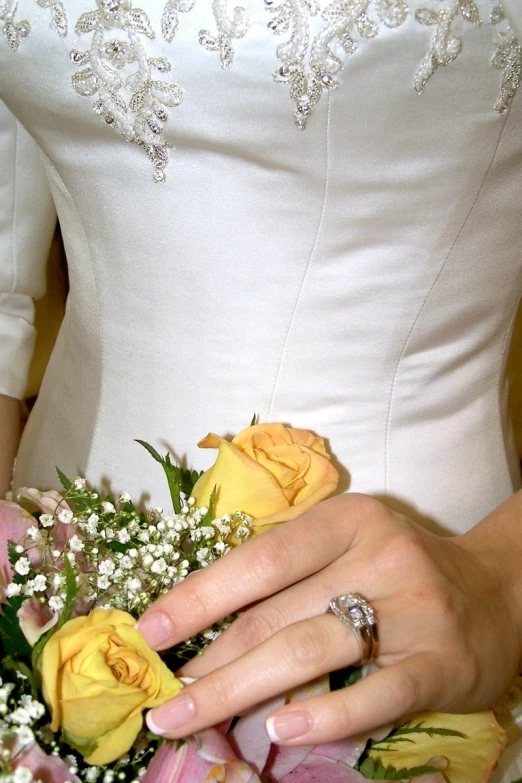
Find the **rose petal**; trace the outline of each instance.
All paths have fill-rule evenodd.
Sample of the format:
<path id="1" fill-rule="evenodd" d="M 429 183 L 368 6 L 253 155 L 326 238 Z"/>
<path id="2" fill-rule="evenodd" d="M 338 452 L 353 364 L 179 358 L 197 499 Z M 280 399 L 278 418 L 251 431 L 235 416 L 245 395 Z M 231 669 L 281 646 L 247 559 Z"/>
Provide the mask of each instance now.
<path id="1" fill-rule="evenodd" d="M 58 614 L 52 612 L 46 603 L 43 603 L 35 598 L 26 598 L 17 613 L 20 627 L 30 645 L 34 646 L 41 636 L 57 624 L 58 620 Z"/>

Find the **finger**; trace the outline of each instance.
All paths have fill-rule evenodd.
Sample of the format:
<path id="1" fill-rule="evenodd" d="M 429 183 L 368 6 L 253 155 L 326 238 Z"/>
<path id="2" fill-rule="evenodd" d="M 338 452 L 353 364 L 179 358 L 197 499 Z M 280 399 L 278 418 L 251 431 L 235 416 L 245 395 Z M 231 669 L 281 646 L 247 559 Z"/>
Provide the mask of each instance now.
<path id="1" fill-rule="evenodd" d="M 334 594 L 356 592 L 356 586 L 364 597 L 372 596 L 372 605 L 379 601 L 383 617 L 377 616 L 379 628 L 381 656 L 380 663 L 396 662 L 392 656 L 415 653 L 420 647 L 423 636 L 422 631 L 431 627 L 426 625 L 426 614 L 416 611 L 416 605 L 409 596 L 401 595 L 389 596 L 390 590 L 368 579 L 364 568 L 356 563 L 347 568 L 342 564 L 333 565 L 303 581 L 284 590 L 246 611 L 199 656 L 195 657 L 180 669 L 181 675 L 199 678 L 239 657 L 264 642 L 286 626 L 325 613 Z M 408 617 L 407 623 L 384 623 L 384 617 Z M 354 634 L 349 628 L 343 626 L 346 638 Z"/>
<path id="2" fill-rule="evenodd" d="M 319 505 L 302 516 L 237 548 L 218 561 L 177 586 L 146 611 L 138 623 L 138 628 L 153 649 L 165 649 L 190 637 L 215 622 L 245 606 L 271 595 L 323 568 L 342 554 L 351 546 L 358 529 L 357 516 L 346 517 L 347 499 L 336 498 Z"/>
<path id="3" fill-rule="evenodd" d="M 393 722 L 406 715 L 429 707 L 434 700 L 436 689 L 440 689 L 440 677 L 433 674 L 442 668 L 433 654 L 425 653 L 408 658 L 393 666 L 380 670 L 354 685 L 323 696 L 303 701 L 276 711 L 266 719 L 266 728 L 271 740 L 277 744 L 294 745 L 318 744 L 361 735 L 377 727 Z"/>
<path id="4" fill-rule="evenodd" d="M 146 718 L 150 729 L 156 733 L 171 738 L 183 737 L 219 723 L 294 687 L 307 683 L 321 675 L 354 662 L 360 657 L 360 648 L 354 634 L 346 634 L 346 629 L 333 615 L 323 615 L 287 627 L 262 644 L 235 661 L 211 673 L 187 687 L 172 701 L 151 711 Z"/>

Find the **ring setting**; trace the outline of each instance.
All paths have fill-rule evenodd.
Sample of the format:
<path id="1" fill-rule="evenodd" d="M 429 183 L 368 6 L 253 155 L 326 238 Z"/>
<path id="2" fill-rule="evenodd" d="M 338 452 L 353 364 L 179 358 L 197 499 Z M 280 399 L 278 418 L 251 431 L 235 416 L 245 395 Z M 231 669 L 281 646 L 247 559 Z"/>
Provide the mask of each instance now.
<path id="1" fill-rule="evenodd" d="M 371 605 L 360 595 L 353 593 L 349 593 L 332 598 L 329 603 L 328 613 L 332 613 L 348 627 L 355 635 L 361 647 L 361 655 L 360 664 L 363 665 L 372 661 L 377 657 L 379 644 L 378 640 L 377 621 L 375 611 Z"/>

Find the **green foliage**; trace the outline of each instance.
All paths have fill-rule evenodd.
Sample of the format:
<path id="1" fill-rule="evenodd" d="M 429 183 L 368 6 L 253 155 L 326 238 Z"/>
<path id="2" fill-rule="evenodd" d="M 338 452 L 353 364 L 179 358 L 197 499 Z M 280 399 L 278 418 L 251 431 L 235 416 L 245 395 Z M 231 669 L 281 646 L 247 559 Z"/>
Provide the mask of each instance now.
<path id="1" fill-rule="evenodd" d="M 389 736 L 383 740 L 370 743 L 369 750 L 376 751 L 381 751 L 388 748 L 389 745 L 404 742 L 413 742 L 408 735 L 423 734 L 427 734 L 431 739 L 437 736 L 456 737 L 463 739 L 467 739 L 466 735 L 457 731 L 440 727 L 423 726 L 422 722 L 413 725 L 405 724 L 393 730 Z"/>
<path id="2" fill-rule="evenodd" d="M 62 486 L 66 492 L 69 492 L 73 487 L 72 483 L 62 471 L 57 467 L 55 467 L 59 480 Z"/>
<path id="3" fill-rule="evenodd" d="M 23 662 L 14 659 L 10 656 L 8 656 L 2 660 L 2 670 L 17 672 L 29 683 L 30 686 L 32 698 L 38 700 L 39 697 L 34 676 L 30 667 Z"/>
<path id="4" fill-rule="evenodd" d="M 438 768 L 427 766 L 423 766 L 397 769 L 390 765 L 385 767 L 379 762 L 368 756 L 361 764 L 356 767 L 366 778 L 376 780 L 407 780 L 418 776 L 441 772 Z"/>
<path id="5" fill-rule="evenodd" d="M 180 513 L 182 505 L 180 494 L 182 492 L 188 497 L 201 474 L 196 471 L 192 471 L 180 467 L 173 464 L 169 452 L 163 457 L 149 444 L 142 440 L 136 439 L 137 442 L 144 447 L 153 458 L 156 461 L 161 465 L 166 475 L 173 506 L 175 513 Z"/>
<path id="6" fill-rule="evenodd" d="M 255 426 L 258 422 L 258 414 L 256 413 L 255 412 L 250 422 L 250 426 Z"/>
<path id="7" fill-rule="evenodd" d="M 362 666 L 349 666 L 331 673 L 330 674 L 330 689 L 333 691 L 348 687 L 360 681 L 362 677 Z"/>
<path id="8" fill-rule="evenodd" d="M 214 487 L 210 496 L 208 506 L 208 510 L 202 520 L 202 525 L 210 525 L 214 518 L 214 512 L 215 504 L 217 493 L 217 486 Z"/>
<path id="9" fill-rule="evenodd" d="M 11 598 L 3 605 L 2 612 L 0 616 L 0 636 L 3 655 L 11 656 L 20 661 L 31 661 L 31 647 L 27 641 L 20 627 L 17 613 L 27 596 L 17 596 Z"/>
<path id="10" fill-rule="evenodd" d="M 64 608 L 59 619 L 58 628 L 62 627 L 71 617 L 72 613 L 73 604 L 76 598 L 78 591 L 78 587 L 76 583 L 76 577 L 73 569 L 67 557 L 63 559 L 66 582 L 66 598 Z"/>

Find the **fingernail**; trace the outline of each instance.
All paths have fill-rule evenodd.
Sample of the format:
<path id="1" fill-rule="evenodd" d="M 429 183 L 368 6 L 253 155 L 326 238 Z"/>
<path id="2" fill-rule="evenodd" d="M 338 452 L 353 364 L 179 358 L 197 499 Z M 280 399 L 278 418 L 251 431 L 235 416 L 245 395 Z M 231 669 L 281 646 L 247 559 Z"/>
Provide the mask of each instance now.
<path id="1" fill-rule="evenodd" d="M 311 720 L 308 713 L 301 711 L 287 711 L 281 714 L 267 718 L 265 725 L 267 733 L 272 742 L 276 743 L 282 741 L 293 739 L 307 734 L 311 728 Z"/>
<path id="2" fill-rule="evenodd" d="M 181 694 L 168 703 L 147 713 L 146 718 L 147 725 L 152 732 L 160 736 L 165 736 L 188 723 L 195 716 L 195 707 L 193 699 L 189 695 Z"/>
<path id="3" fill-rule="evenodd" d="M 137 624 L 136 628 L 143 636 L 148 645 L 153 649 L 157 649 L 168 645 L 170 641 L 174 636 L 174 631 L 172 623 L 169 617 L 162 612 L 152 612 L 142 617 Z"/>

